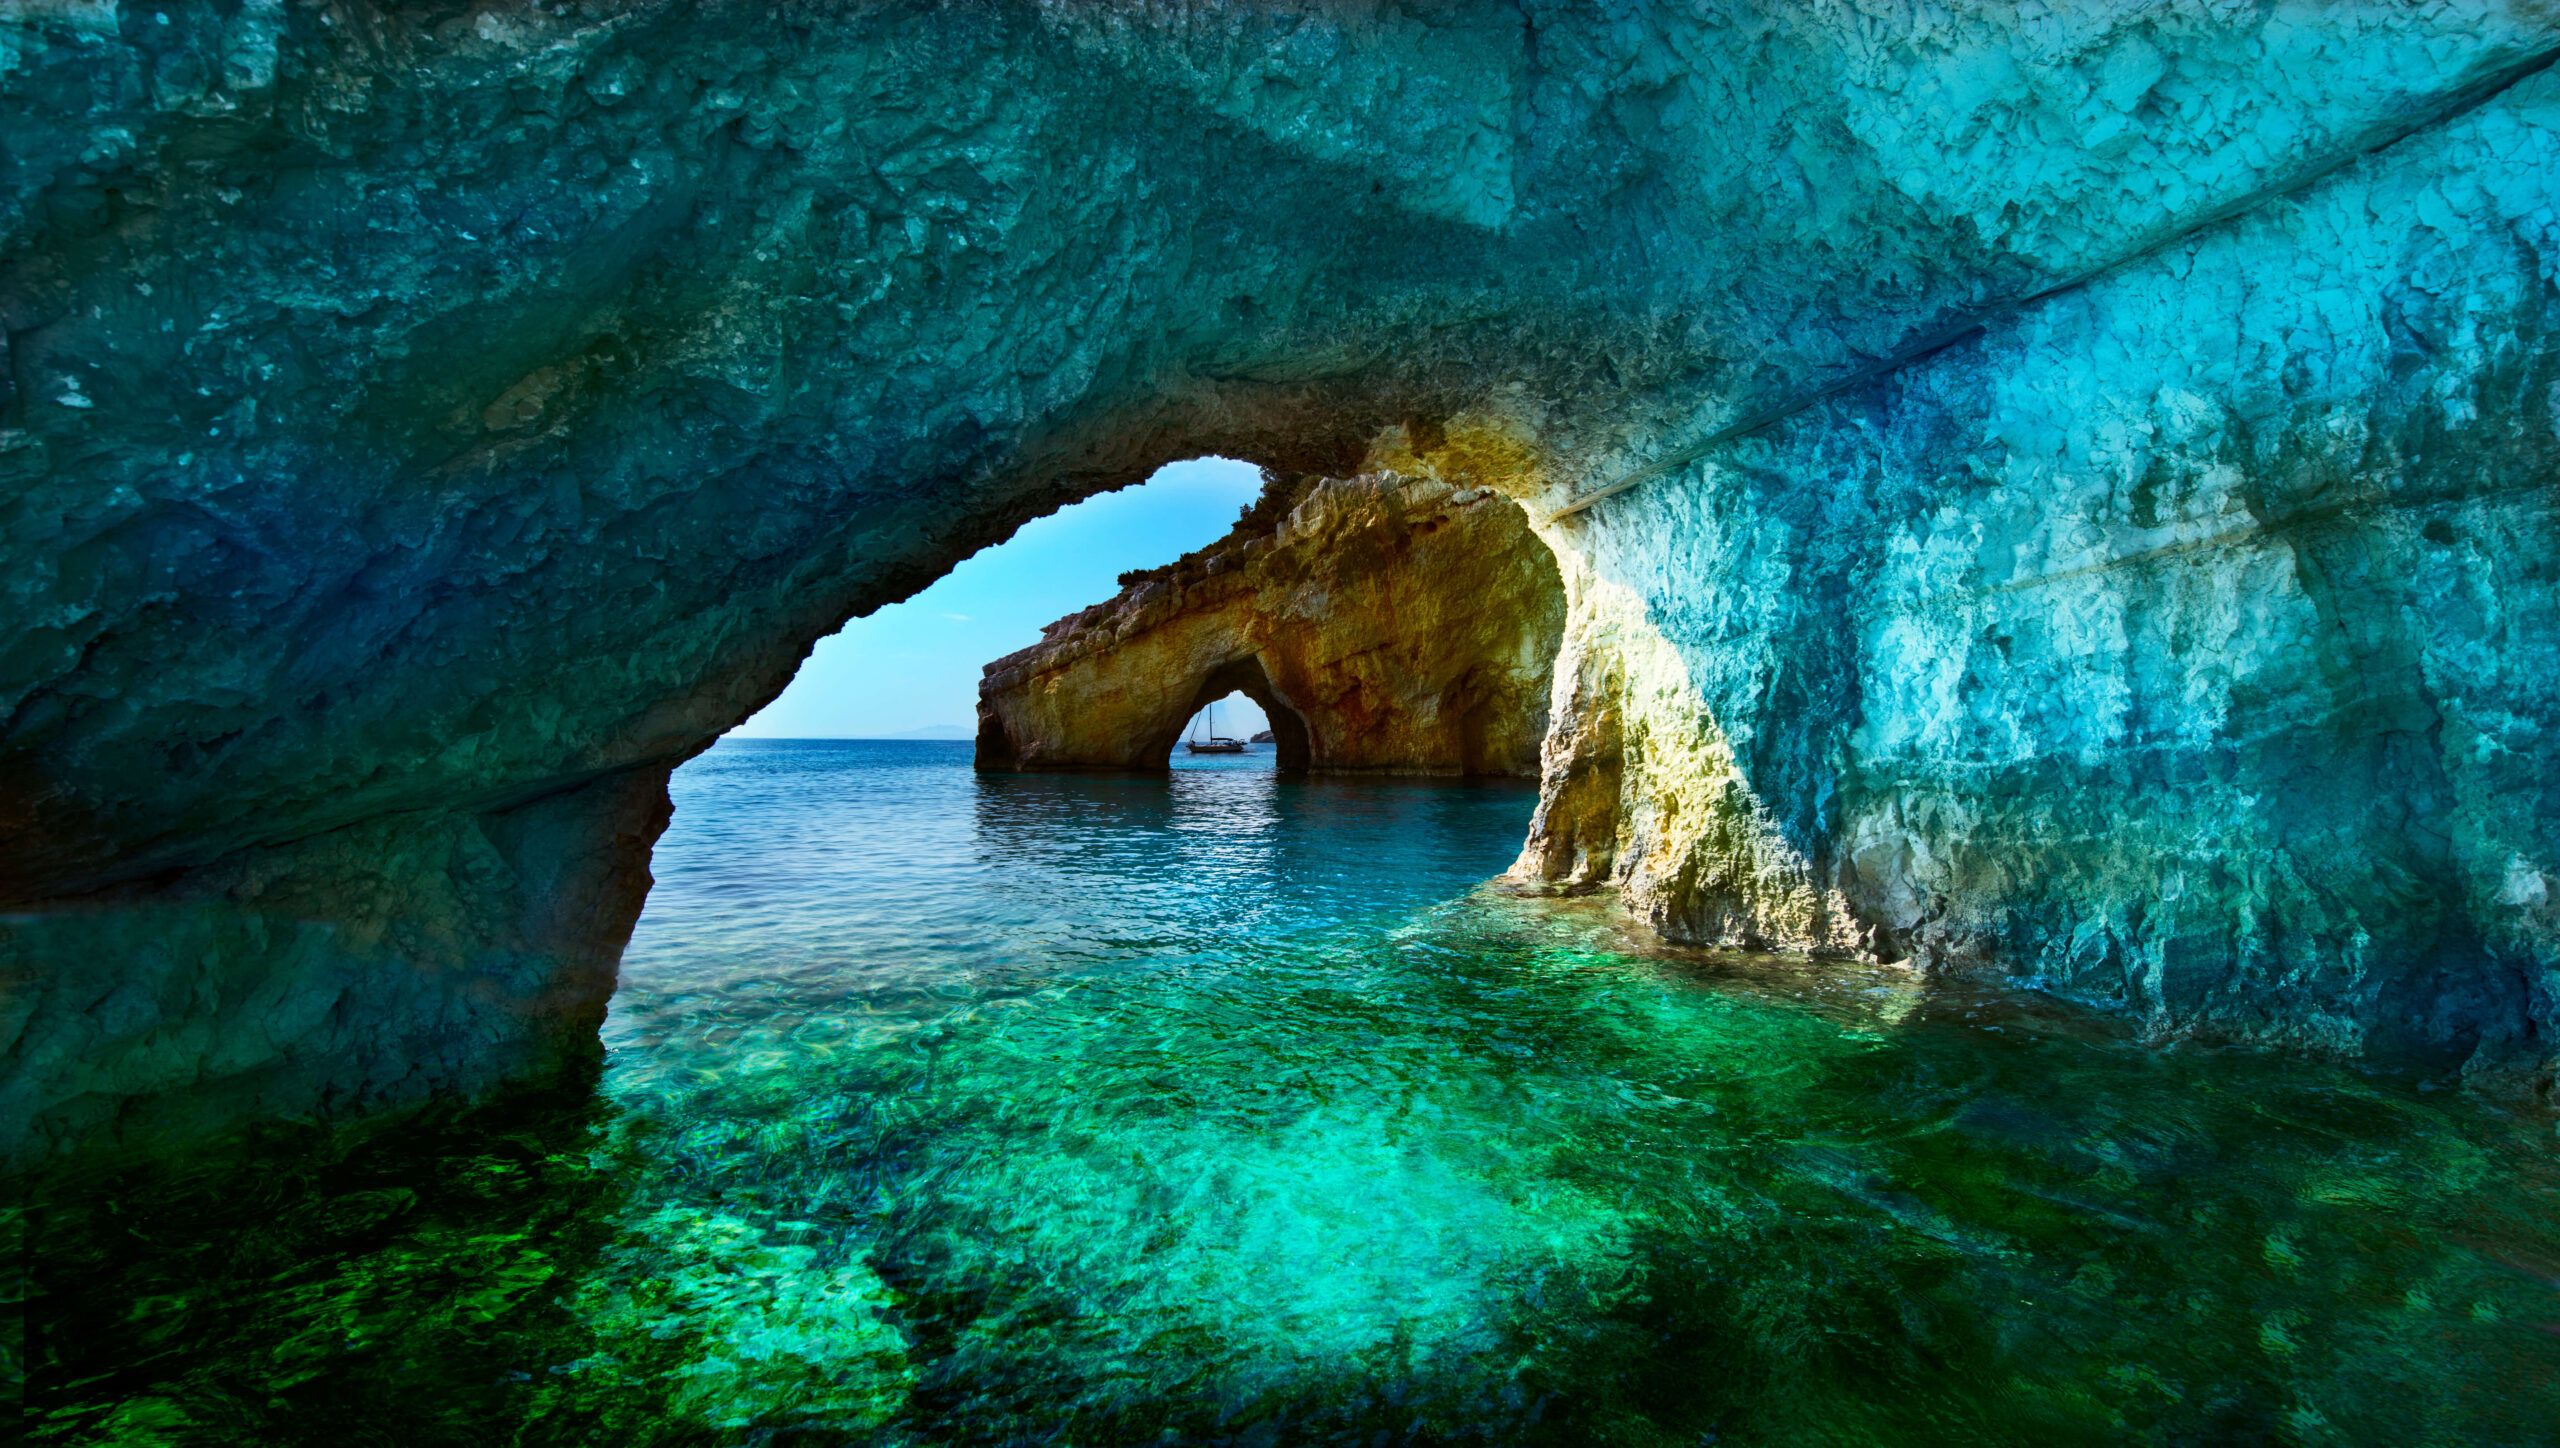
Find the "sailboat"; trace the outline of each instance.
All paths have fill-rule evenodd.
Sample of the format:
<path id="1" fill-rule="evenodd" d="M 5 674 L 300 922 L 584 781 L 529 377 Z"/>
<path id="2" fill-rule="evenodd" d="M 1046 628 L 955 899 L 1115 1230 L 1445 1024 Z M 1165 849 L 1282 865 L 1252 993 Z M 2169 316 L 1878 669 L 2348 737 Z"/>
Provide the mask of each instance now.
<path id="1" fill-rule="evenodd" d="M 1217 735 L 1214 715 L 1215 703 L 1211 702 L 1193 721 L 1190 735 L 1185 741 L 1186 747 L 1191 754 L 1242 754 L 1246 747 L 1243 740 Z"/>

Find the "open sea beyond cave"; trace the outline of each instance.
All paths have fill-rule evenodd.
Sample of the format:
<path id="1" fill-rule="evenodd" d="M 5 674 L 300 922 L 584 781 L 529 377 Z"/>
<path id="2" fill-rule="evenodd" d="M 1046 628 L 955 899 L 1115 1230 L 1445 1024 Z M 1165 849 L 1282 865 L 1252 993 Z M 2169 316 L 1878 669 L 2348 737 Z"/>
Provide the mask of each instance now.
<path id="1" fill-rule="evenodd" d="M 2150 1047 L 2037 997 L 1932 986 L 1902 970 L 1638 949 L 1604 903 L 1517 900 L 1485 885 L 1517 848 L 1534 796 L 1525 786 L 1276 777 L 1268 755 L 1176 761 L 1172 778 L 972 774 L 966 743 L 728 741 L 684 769 L 593 1087 L 337 1133 L 285 1129 L 217 1155 L 55 1179 L 31 1203 L 27 1424 L 37 1442 L 137 1444 L 1727 1444 L 2228 1443 L 2549 1444 L 2560 1436 L 2560 1187 L 2549 1120 L 2293 1057 Z"/>

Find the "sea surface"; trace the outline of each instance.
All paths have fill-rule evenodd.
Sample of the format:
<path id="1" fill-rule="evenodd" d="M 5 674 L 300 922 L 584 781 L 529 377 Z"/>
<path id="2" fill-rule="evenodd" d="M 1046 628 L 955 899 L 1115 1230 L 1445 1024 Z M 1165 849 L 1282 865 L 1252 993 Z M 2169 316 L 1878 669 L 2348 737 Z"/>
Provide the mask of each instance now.
<path id="1" fill-rule="evenodd" d="M 684 768 L 594 1084 L 357 1130 L 278 1129 L 223 1151 L 86 1180 L 32 1203 L 27 1428 L 35 1442 L 153 1445 L 1286 1444 L 2519 1444 L 2560 1443 L 2560 1191 L 2551 1118 L 2301 1058 L 2139 1044 L 2117 1024 L 2029 994 L 1935 985 L 1904 970 L 1656 948 L 1601 901 L 1521 899 L 1490 885 L 1518 848 L 1534 795 L 1516 784 L 1278 778 L 1268 755 L 1176 760 L 1171 777 L 973 775 L 966 743 L 728 741 Z"/>

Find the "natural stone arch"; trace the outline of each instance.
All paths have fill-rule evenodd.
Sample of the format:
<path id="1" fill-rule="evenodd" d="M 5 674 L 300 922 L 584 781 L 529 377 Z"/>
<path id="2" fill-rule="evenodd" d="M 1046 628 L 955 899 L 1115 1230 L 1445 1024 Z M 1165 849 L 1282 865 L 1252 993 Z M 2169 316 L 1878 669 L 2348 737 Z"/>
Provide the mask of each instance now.
<path id="1" fill-rule="evenodd" d="M 1456 489 L 1437 479 L 1384 473 L 1345 479 L 1270 478 L 1264 494 L 1228 536 L 1174 563 L 1132 576 L 1117 596 L 1047 626 L 1041 643 L 989 664 L 981 681 L 979 769 L 1161 769 L 1184 723 L 1210 700 L 1240 688 L 1271 713 L 1283 768 L 1309 771 L 1534 776 L 1546 727 L 1553 664 L 1565 623 L 1565 595 L 1554 557 L 1513 500 L 1481 488 Z"/>
<path id="2" fill-rule="evenodd" d="M 1187 720 L 1209 704 L 1239 693 L 1260 706 L 1269 719 L 1279 772 L 1304 775 L 1310 768 L 1308 728 L 1295 707 L 1274 689 L 1259 658 L 1245 655 L 1210 670 L 1193 694 L 1194 704 L 1168 726 L 1155 731 L 1159 742 L 1148 746 L 1157 758 L 1167 758 L 1177 746 Z"/>
<path id="3" fill-rule="evenodd" d="M 1240 693 L 1260 706 L 1268 717 L 1274 737 L 1277 770 L 1284 773 L 1307 773 L 1310 759 L 1307 726 L 1297 711 L 1271 684 L 1259 658 L 1246 654 L 1209 668 L 1187 691 L 1182 680 L 1168 681 L 1157 697 L 1162 706 L 1139 718 L 1113 721 L 1112 747 L 1099 758 L 1041 761 L 1036 767 L 1048 769 L 1098 769 L 1161 773 L 1185 733 L 1187 722 L 1209 704 Z M 981 703 L 975 755 L 976 767 L 982 771 L 1010 771 L 1024 767 L 1023 756 L 996 707 Z M 1178 710 L 1169 706 L 1187 696 L 1190 702 Z"/>
<path id="4" fill-rule="evenodd" d="M 2349 1051 L 2403 998 L 2445 1004 L 2482 1063 L 2552 1036 L 2557 699 L 2525 480 L 2553 472 L 2549 393 L 2553 21 L 2541 5 L 2046 9 L 1933 0 L 1898 37 L 1852 8 L 1341 7 L 737 5 L 711 0 L 433 7 L 352 4 L 12 7 L 0 34 L 0 480 L 11 492 L 0 682 L 0 969 L 8 982 L 0 1150 L 319 1106 L 356 1111 L 591 1060 L 615 952 L 639 906 L 669 770 L 776 694 L 813 641 L 1049 509 L 1206 450 L 1338 474 L 1370 462 L 1532 501 L 1574 600 L 1548 798 L 1577 830 L 1552 851 L 1678 933 L 1923 953 L 2129 1001 L 2163 1031 L 2201 1026 Z"/>

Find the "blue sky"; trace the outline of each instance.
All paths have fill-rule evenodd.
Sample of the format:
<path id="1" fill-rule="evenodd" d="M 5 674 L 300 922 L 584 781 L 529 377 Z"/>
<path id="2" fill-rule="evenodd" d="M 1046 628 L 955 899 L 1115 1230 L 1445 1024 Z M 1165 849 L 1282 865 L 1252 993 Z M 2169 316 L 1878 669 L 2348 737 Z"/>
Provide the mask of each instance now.
<path id="1" fill-rule="evenodd" d="M 1260 472 L 1251 464 L 1212 458 L 1169 464 L 1140 485 L 1084 501 L 1023 526 L 1011 539 L 964 560 L 949 574 L 906 602 L 885 607 L 821 641 L 787 690 L 772 704 L 732 731 L 733 737 L 898 737 L 938 725 L 974 734 L 976 687 L 984 663 L 1037 641 L 1041 626 L 1116 593 L 1118 572 L 1162 564 L 1223 535 L 1260 491 Z M 1217 709 L 1220 732 L 1242 734 L 1266 727 L 1260 710 L 1239 697 Z"/>

